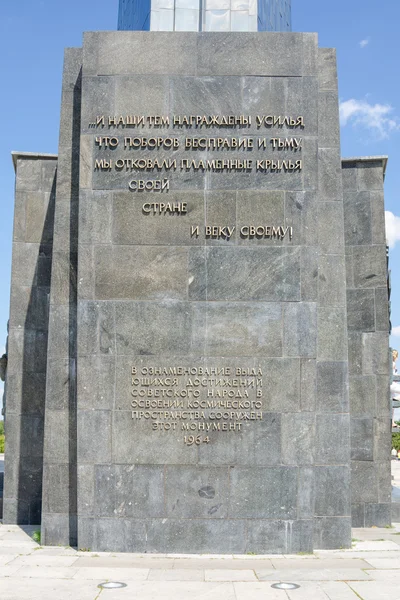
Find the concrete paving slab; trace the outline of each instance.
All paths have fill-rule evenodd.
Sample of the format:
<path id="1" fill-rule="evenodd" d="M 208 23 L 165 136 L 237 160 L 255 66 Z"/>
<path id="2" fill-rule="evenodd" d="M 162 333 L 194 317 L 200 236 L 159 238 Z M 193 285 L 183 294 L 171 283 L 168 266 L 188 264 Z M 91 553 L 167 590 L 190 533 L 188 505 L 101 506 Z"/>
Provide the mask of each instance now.
<path id="1" fill-rule="evenodd" d="M 236 582 L 233 585 L 236 596 L 236 600 L 287 600 L 286 592 L 281 590 L 271 588 L 272 583 L 276 583 L 279 581 L 265 583 L 261 582 L 254 583 Z"/>
<path id="2" fill-rule="evenodd" d="M 85 568 L 77 569 L 72 578 L 82 580 L 123 581 L 123 582 L 130 581 L 145 581 L 148 577 L 150 570 L 146 569 L 120 568 L 104 567 L 87 567 Z"/>
<path id="3" fill-rule="evenodd" d="M 38 578 L 42 579 L 46 578 L 53 579 L 70 579 L 77 573 L 77 569 L 73 568 L 51 567 L 23 566 L 18 568 L 18 571 L 16 571 L 15 576 L 19 578 Z"/>
<path id="4" fill-rule="evenodd" d="M 213 569 L 209 570 L 205 570 L 205 581 L 258 581 L 254 571 L 246 569 L 235 570 L 231 569 L 232 570 L 224 569 L 226 570 L 218 569 Z"/>
<path id="5" fill-rule="evenodd" d="M 355 542 L 352 547 L 351 551 L 365 551 L 363 552 L 369 551 L 398 550 L 399 546 L 394 542 L 386 540 L 381 541 L 381 540 Z"/>
<path id="6" fill-rule="evenodd" d="M 370 575 L 371 579 L 379 581 L 399 581 L 399 574 L 400 576 L 399 570 L 395 569 L 392 570 L 388 569 L 378 570 L 377 568 L 372 570 L 365 571 Z"/>
<path id="7" fill-rule="evenodd" d="M 11 565 L 26 566 L 51 567 L 71 567 L 79 559 L 74 556 L 65 556 L 43 555 L 39 555 L 36 553 L 26 556 L 17 556 Z"/>
<path id="8" fill-rule="evenodd" d="M 2 543 L 0 545 L 0 555 L 9 556 L 27 555 L 31 555 L 35 550 L 35 548 L 28 547 L 25 545 L 21 546 L 17 545 L 9 546 L 4 545 L 4 547 Z"/>
<path id="9" fill-rule="evenodd" d="M 310 582 L 302 582 L 300 589 L 286 592 L 290 600 L 352 600 L 360 600 L 354 591 L 344 582 L 318 582 L 314 583 Z"/>
<path id="10" fill-rule="evenodd" d="M 304 581 L 349 581 L 353 580 L 357 581 L 362 580 L 367 580 L 371 579 L 370 576 L 360 569 L 318 569 L 318 570 L 310 568 L 311 569 L 293 569 L 265 571 L 260 571 L 256 570 L 256 575 L 260 581 L 270 581 L 274 580 L 283 581 L 291 581 L 295 582 Z"/>
<path id="11" fill-rule="evenodd" d="M 400 557 L 400 550 L 380 551 L 370 551 L 366 552 L 354 551 L 333 551 L 318 551 L 317 556 L 323 559 L 352 559 L 356 558 L 367 559 L 367 557 L 386 558 L 396 558 Z"/>
<path id="12" fill-rule="evenodd" d="M 94 600 L 98 597 L 99 591 L 97 587 L 97 582 L 85 582 L 73 580 L 36 579 L 28 584 L 26 578 L 20 578 L 14 577 L 12 578 L 0 579 L 0 598 L 3 600 L 35 600 L 39 598 L 42 600 Z"/>
<path id="13" fill-rule="evenodd" d="M 174 560 L 163 559 L 157 560 L 145 558 L 142 559 L 138 558 L 134 560 L 132 559 L 125 559 L 120 556 L 115 558 L 111 556 L 107 557 L 98 556 L 100 557 L 91 556 L 93 557 L 79 557 L 74 565 L 76 568 L 91 567 L 100 567 L 123 568 L 147 568 L 172 569 L 174 564 Z"/>
<path id="14" fill-rule="evenodd" d="M 9 554 L 1 555 L 0 553 L 0 567 L 4 566 L 8 564 L 18 557 L 18 555 L 13 555 Z"/>
<path id="15" fill-rule="evenodd" d="M 197 569 L 224 569 L 222 570 L 230 569 L 234 570 L 241 569 L 248 569 L 253 570 L 256 568 L 273 568 L 271 559 L 254 560 L 252 556 L 253 560 L 248 561 L 233 558 L 229 559 L 200 559 L 195 558 L 187 559 L 179 559 L 175 560 L 173 568 L 178 569 L 194 568 Z"/>
<path id="16" fill-rule="evenodd" d="M 210 600 L 237 600 L 234 588 L 232 583 L 191 582 L 173 582 L 167 581 L 159 582 L 155 581 L 151 582 L 148 581 L 144 582 L 135 582 L 129 585 L 125 588 L 114 590 L 102 590 L 100 600 L 122 600 L 134 598 L 140 600 Z M 286 600 L 281 595 L 280 600 Z"/>
<path id="17" fill-rule="evenodd" d="M 278 559 L 272 559 L 272 567 L 278 570 L 285 569 L 315 569 L 319 570 L 324 569 L 368 569 L 370 564 L 370 563 L 363 559 L 357 558 L 333 558 L 328 556 L 324 558 L 315 558 L 311 561 L 303 560 L 297 556 L 297 560 L 291 560 L 276 558 Z"/>
<path id="18" fill-rule="evenodd" d="M 151 569 L 148 576 L 148 581 L 205 581 L 204 570 L 200 569 L 174 569 L 170 570 L 166 569 Z"/>
<path id="19" fill-rule="evenodd" d="M 351 582 L 349 585 L 359 596 L 363 600 L 400 600 L 400 590 L 398 582 L 390 581 L 386 582 L 380 581 L 372 581 L 370 582 Z"/>
<path id="20" fill-rule="evenodd" d="M 400 558 L 371 558 L 369 557 L 365 560 L 373 567 L 377 569 L 400 569 Z"/>

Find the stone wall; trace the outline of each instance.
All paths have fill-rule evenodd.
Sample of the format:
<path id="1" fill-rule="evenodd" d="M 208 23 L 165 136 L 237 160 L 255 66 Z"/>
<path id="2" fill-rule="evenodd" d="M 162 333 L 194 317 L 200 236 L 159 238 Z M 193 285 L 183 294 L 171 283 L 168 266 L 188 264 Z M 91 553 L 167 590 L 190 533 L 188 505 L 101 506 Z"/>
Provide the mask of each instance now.
<path id="1" fill-rule="evenodd" d="M 391 436 L 391 413 L 388 374 L 392 365 L 389 355 L 389 328 L 386 243 L 385 236 L 383 183 L 386 158 L 347 159 L 343 164 L 347 285 L 347 307 L 349 350 L 349 379 L 351 422 L 352 499 L 352 522 L 355 527 L 384 526 L 390 524 L 391 483 L 390 464 Z"/>
<path id="2" fill-rule="evenodd" d="M 44 422 L 49 301 L 52 254 L 57 156 L 13 153 L 16 176 L 11 295 L 8 347 L 6 425 L 5 477 L 3 514 L 5 523 L 36 524 L 40 522 L 41 512 Z"/>

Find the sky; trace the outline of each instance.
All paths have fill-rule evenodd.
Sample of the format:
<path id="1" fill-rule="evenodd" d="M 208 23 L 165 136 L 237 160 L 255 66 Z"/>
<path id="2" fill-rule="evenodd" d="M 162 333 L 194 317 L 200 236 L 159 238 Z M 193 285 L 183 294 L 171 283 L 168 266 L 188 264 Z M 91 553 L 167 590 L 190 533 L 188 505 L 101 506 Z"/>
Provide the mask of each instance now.
<path id="1" fill-rule="evenodd" d="M 4 349 L 9 308 L 14 189 L 14 172 L 11 159 L 11 151 L 57 153 L 63 57 L 64 47 L 81 46 L 83 30 L 115 30 L 117 25 L 118 0 L 15 0 L 3 1 L 0 10 L 0 115 L 1 121 L 0 168 L 0 356 Z M 320 47 L 333 47 L 337 49 L 341 124 L 342 157 L 381 155 L 389 155 L 385 186 L 385 199 L 387 215 L 387 232 L 390 244 L 390 262 L 392 286 L 392 346 L 400 348 L 400 90 L 398 41 L 400 16 L 400 0 L 387 0 L 380 4 L 375 0 L 292 0 L 292 31 L 318 32 Z M 2 395 L 2 388 L 0 383 L 0 400 Z"/>

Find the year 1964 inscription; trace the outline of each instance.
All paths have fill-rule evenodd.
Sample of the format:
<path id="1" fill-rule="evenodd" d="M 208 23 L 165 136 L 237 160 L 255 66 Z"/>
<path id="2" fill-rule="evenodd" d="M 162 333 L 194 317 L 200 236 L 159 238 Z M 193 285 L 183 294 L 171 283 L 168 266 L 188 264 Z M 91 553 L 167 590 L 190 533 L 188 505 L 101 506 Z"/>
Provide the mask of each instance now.
<path id="1" fill-rule="evenodd" d="M 183 432 L 183 441 L 187 446 L 210 442 L 209 434 L 215 432 L 241 432 L 243 423 L 263 420 L 263 375 L 261 367 L 245 368 L 239 366 L 187 367 L 177 365 L 161 366 L 131 366 L 131 420 L 144 420 L 149 422 L 152 430 L 168 432 Z"/>

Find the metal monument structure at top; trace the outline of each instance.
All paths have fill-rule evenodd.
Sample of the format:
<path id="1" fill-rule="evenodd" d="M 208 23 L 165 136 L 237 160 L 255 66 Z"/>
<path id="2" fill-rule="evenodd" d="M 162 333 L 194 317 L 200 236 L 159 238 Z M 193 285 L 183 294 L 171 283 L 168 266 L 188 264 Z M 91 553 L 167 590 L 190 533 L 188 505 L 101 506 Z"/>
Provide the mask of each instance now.
<path id="1" fill-rule="evenodd" d="M 245 32 L 266 31 L 291 31 L 291 0 L 119 0 L 118 30 L 185 31 L 241 31 Z"/>

